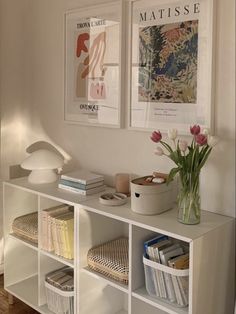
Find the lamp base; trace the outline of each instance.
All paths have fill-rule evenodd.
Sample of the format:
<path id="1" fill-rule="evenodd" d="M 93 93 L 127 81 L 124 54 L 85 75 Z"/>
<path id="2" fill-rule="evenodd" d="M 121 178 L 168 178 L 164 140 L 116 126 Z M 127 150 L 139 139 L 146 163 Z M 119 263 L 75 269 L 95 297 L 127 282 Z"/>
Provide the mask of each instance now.
<path id="1" fill-rule="evenodd" d="M 56 181 L 58 177 L 54 170 L 50 169 L 48 171 L 48 169 L 46 170 L 32 170 L 32 171 L 28 177 L 28 181 L 31 183 L 35 184 L 39 184 L 52 183 Z"/>

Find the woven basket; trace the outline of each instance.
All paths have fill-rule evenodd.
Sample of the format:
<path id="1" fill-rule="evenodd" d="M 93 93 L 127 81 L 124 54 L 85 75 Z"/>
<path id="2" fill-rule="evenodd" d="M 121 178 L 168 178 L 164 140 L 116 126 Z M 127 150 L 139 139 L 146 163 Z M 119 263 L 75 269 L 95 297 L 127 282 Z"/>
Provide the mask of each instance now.
<path id="1" fill-rule="evenodd" d="M 129 265 L 128 260 L 128 238 L 123 237 L 108 242 L 90 249 L 88 252 L 87 259 L 88 265 L 91 269 L 103 274 L 104 275 L 122 283 L 128 284 Z"/>
<path id="2" fill-rule="evenodd" d="M 38 212 L 34 212 L 32 213 L 15 218 L 12 225 L 12 229 L 15 234 L 20 237 L 28 240 L 34 243 L 38 243 Z"/>

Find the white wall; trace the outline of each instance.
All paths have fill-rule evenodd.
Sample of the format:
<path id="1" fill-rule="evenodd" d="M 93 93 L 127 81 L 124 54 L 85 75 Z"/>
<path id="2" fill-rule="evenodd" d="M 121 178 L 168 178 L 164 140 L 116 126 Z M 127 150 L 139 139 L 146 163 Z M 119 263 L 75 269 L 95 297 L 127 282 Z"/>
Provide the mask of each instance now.
<path id="1" fill-rule="evenodd" d="M 64 63 L 63 14 L 65 10 L 81 6 L 85 3 L 99 3 L 99 1 L 71 0 L 42 0 L 38 1 L 30 0 L 1 0 L 1 17 L 3 26 L 1 33 L 3 43 L 2 54 L 1 75 L 4 79 L 2 94 L 2 178 L 8 178 L 8 165 L 20 163 L 25 156 L 25 148 L 34 141 L 38 139 L 48 139 L 62 146 L 74 158 L 71 166 L 79 166 L 88 168 L 105 174 L 108 183 L 112 184 L 114 173 L 119 172 L 128 172 L 140 175 L 151 173 L 155 170 L 167 171 L 172 167 L 172 163 L 163 158 L 159 158 L 153 154 L 155 144 L 150 141 L 148 132 L 130 131 L 126 129 L 114 129 L 94 127 L 88 127 L 68 124 L 63 121 L 63 70 Z M 231 216 L 235 216 L 235 74 L 235 27 L 234 23 L 235 19 L 234 0 L 217 1 L 217 7 L 216 73 L 215 114 L 216 134 L 221 137 L 221 142 L 211 155 L 202 173 L 202 208 Z"/>

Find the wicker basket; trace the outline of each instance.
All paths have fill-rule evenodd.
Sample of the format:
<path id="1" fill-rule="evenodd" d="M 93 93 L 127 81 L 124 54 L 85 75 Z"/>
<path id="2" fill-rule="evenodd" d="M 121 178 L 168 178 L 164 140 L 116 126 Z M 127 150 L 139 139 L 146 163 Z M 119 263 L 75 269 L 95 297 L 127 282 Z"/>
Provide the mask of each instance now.
<path id="1" fill-rule="evenodd" d="M 45 278 L 45 286 L 46 298 L 49 310 L 54 313 L 59 314 L 74 314 L 74 280 L 73 269 L 69 267 L 64 267 L 55 271 L 55 270 L 47 274 Z"/>
<path id="2" fill-rule="evenodd" d="M 28 214 L 15 218 L 12 225 L 12 229 L 14 233 L 15 234 L 20 237 L 30 241 L 34 243 L 38 243 L 38 212 L 35 212 Z"/>
<path id="3" fill-rule="evenodd" d="M 90 249 L 87 256 L 88 265 L 91 269 L 103 274 L 104 275 L 122 283 L 128 284 L 129 265 L 128 260 L 128 238 L 123 237 L 108 242 Z"/>

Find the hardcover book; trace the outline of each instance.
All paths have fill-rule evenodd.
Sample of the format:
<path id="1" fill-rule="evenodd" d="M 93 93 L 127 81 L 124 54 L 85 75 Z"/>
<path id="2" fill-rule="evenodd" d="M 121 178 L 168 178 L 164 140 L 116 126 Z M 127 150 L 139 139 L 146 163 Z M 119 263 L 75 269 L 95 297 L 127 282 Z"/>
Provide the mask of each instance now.
<path id="1" fill-rule="evenodd" d="M 70 181 L 81 183 L 85 185 L 101 181 L 105 180 L 103 175 L 96 174 L 91 172 L 87 170 L 78 170 L 76 171 L 70 172 L 66 174 L 62 174 L 61 177 L 61 179 L 69 180 Z"/>
<path id="2" fill-rule="evenodd" d="M 103 185 L 93 188 L 92 188 L 88 190 L 84 190 L 69 186 L 63 184 L 59 184 L 58 187 L 65 190 L 69 191 L 74 192 L 81 195 L 89 195 L 98 193 L 105 190 L 105 186 Z"/>
<path id="3" fill-rule="evenodd" d="M 70 180 L 60 179 L 59 181 L 59 185 L 60 184 L 67 186 L 72 187 L 83 190 L 87 190 L 104 185 L 104 180 L 93 183 L 88 184 L 84 184 L 76 182 Z"/>

